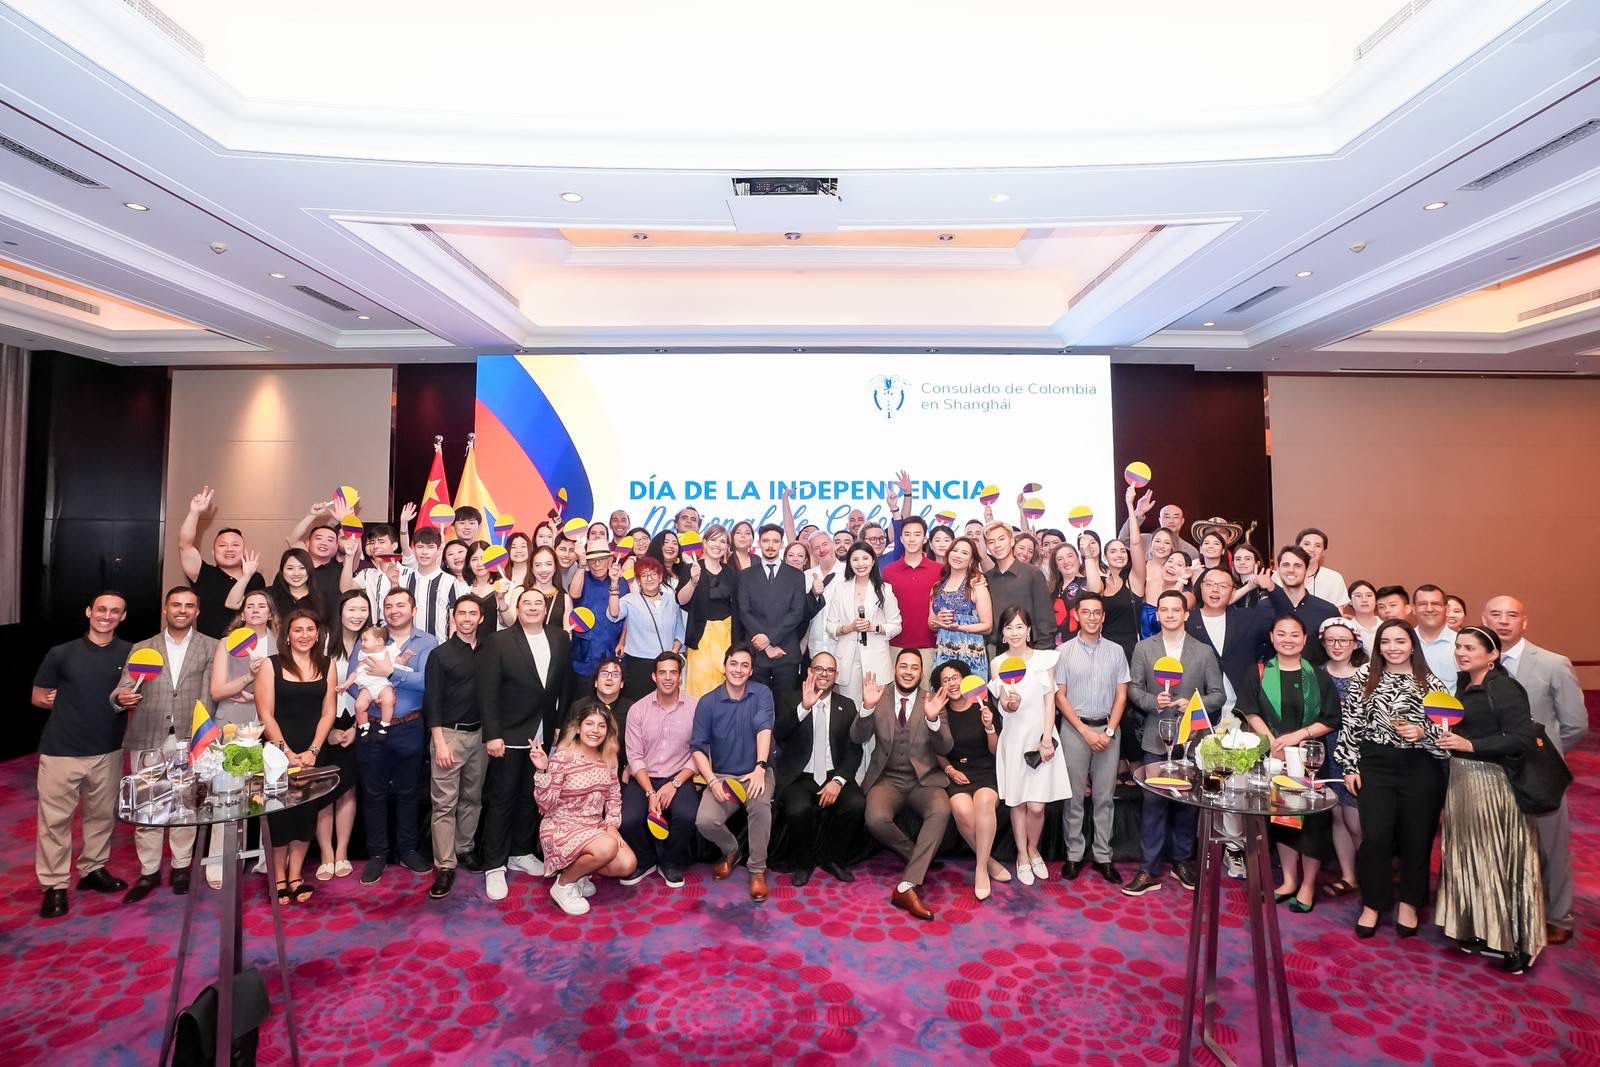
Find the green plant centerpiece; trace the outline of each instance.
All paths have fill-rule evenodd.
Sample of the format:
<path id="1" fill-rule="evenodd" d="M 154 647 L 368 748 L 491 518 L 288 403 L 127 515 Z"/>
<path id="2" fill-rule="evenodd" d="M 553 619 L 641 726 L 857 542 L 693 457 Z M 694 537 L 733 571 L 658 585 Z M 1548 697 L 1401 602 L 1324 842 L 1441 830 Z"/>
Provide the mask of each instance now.
<path id="1" fill-rule="evenodd" d="M 1218 770 L 1233 776 L 1247 774 L 1266 754 L 1266 741 L 1258 735 L 1248 731 L 1233 730 L 1213 733 L 1202 739 L 1196 749 L 1195 759 L 1198 766 L 1205 771 Z"/>
<path id="2" fill-rule="evenodd" d="M 230 743 L 225 746 L 223 752 L 224 759 L 222 769 L 225 773 L 240 777 L 245 777 L 255 774 L 262 774 L 264 769 L 262 749 L 260 745 L 243 745 Z"/>

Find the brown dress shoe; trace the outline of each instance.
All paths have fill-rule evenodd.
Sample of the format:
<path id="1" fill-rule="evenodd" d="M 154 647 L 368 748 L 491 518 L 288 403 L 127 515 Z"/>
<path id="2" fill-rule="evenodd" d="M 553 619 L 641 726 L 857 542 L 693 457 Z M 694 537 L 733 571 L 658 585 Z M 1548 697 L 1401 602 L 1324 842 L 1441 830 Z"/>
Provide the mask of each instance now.
<path id="1" fill-rule="evenodd" d="M 752 872 L 749 877 L 750 895 L 752 900 L 756 902 L 765 902 L 768 898 L 768 887 L 765 872 Z"/>
<path id="2" fill-rule="evenodd" d="M 738 853 L 724 855 L 713 867 L 714 879 L 723 880 L 731 875 L 737 863 Z"/>
<path id="3" fill-rule="evenodd" d="M 894 906 L 906 911 L 915 918 L 926 921 L 934 919 L 934 914 L 924 905 L 914 885 L 903 892 L 897 890 L 891 894 L 891 902 Z"/>
<path id="4" fill-rule="evenodd" d="M 1547 924 L 1547 945 L 1563 945 L 1572 939 L 1574 932 L 1571 928 L 1565 928 Z"/>

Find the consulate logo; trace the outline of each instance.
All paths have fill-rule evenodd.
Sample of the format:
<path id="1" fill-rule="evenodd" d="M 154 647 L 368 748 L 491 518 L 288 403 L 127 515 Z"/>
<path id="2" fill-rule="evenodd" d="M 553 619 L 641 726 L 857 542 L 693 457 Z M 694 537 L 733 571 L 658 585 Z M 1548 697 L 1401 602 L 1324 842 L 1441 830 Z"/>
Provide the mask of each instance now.
<path id="1" fill-rule="evenodd" d="M 874 407 L 887 419 L 892 419 L 904 406 L 910 383 L 906 380 L 897 376 L 883 375 L 872 379 L 871 384 Z"/>

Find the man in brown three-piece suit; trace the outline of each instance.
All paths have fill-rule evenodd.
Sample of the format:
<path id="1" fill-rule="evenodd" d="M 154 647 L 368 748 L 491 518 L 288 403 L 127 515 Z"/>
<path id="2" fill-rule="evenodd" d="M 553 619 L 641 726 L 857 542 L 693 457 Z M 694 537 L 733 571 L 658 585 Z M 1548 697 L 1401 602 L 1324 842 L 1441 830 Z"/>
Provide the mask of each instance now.
<path id="1" fill-rule="evenodd" d="M 943 839 L 951 814 L 946 788 L 948 780 L 937 759 L 951 750 L 954 742 L 947 722 L 942 717 L 945 702 L 942 694 L 927 694 L 921 688 L 922 660 L 916 648 L 897 651 L 893 686 L 885 687 L 869 674 L 863 681 L 863 709 L 851 727 L 851 741 L 860 744 L 875 738 L 875 744 L 862 785 L 867 792 L 865 823 L 873 837 L 908 861 L 901 879 L 891 897 L 891 903 L 919 919 L 930 920 L 934 917 L 917 892 Z M 915 843 L 894 822 L 899 812 L 908 806 L 923 819 Z"/>

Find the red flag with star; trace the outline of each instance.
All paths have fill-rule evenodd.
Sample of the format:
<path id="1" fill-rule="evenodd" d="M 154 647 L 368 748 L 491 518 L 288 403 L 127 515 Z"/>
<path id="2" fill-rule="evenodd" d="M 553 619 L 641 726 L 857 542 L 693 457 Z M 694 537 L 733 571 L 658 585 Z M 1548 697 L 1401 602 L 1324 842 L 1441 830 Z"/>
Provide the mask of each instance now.
<path id="1" fill-rule="evenodd" d="M 439 529 L 442 537 L 449 524 L 436 521 L 432 515 L 433 509 L 439 505 L 448 506 L 451 499 L 447 484 L 444 463 L 442 456 L 443 436 L 436 436 L 434 446 L 435 452 L 422 500 L 419 506 L 414 528 L 433 527 Z"/>

